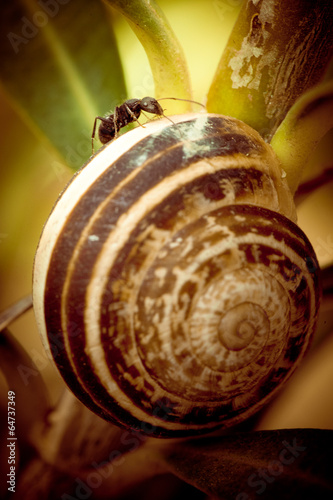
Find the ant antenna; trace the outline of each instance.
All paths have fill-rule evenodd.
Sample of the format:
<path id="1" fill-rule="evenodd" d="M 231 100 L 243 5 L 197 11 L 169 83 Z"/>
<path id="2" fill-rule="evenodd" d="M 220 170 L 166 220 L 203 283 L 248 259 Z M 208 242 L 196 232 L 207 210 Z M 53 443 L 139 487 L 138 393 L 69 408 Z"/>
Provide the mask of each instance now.
<path id="1" fill-rule="evenodd" d="M 201 103 L 197 101 L 187 99 L 172 97 L 164 97 L 159 99 L 158 99 L 155 101 L 166 100 L 170 100 L 168 99 L 175 100 L 184 101 L 193 103 L 197 104 L 201 106 L 205 109 L 205 106 Z M 167 119 L 172 123 L 175 125 L 176 125 L 168 116 L 163 113 L 163 116 Z"/>
<path id="2" fill-rule="evenodd" d="M 206 109 L 204 105 L 201 103 L 197 101 L 187 99 L 172 97 L 162 97 L 164 98 L 156 99 L 157 102 L 161 100 L 169 100 L 167 99 L 176 100 L 190 102 L 199 105 L 205 109 Z M 164 118 L 168 119 L 173 125 L 178 126 L 178 124 L 174 122 L 171 118 L 164 114 L 164 112 L 163 113 Z M 166 110 L 162 110 L 164 111 Z"/>
<path id="3" fill-rule="evenodd" d="M 192 100 L 188 99 L 179 98 L 173 97 L 166 97 L 162 98 L 156 100 L 158 101 L 163 100 L 169 100 L 167 99 L 176 100 L 190 102 L 199 105 L 205 109 L 205 105 L 197 101 Z"/>

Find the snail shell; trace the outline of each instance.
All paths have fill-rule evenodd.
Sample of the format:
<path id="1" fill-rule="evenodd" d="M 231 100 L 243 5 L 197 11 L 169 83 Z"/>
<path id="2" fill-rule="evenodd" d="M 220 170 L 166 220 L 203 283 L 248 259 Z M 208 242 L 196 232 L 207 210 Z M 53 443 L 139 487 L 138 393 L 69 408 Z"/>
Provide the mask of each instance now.
<path id="1" fill-rule="evenodd" d="M 157 436 L 170 436 L 199 434 L 238 423 L 262 407 L 292 373 L 307 349 L 314 329 L 319 305 L 318 262 L 309 241 L 296 224 L 293 200 L 272 150 L 254 130 L 238 120 L 214 114 L 199 114 L 174 117 L 175 125 L 166 120 L 159 120 L 133 130 L 101 149 L 75 177 L 58 200 L 44 228 L 36 254 L 34 270 L 34 307 L 39 330 L 63 378 L 80 400 L 100 416 L 122 426 L 135 428 Z"/>

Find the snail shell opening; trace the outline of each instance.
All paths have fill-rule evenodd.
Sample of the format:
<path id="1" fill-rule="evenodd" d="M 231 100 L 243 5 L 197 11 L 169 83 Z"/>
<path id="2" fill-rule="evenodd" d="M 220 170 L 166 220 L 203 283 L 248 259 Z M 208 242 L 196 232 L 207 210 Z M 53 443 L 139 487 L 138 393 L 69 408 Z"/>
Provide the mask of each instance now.
<path id="1" fill-rule="evenodd" d="M 81 401 L 103 418 L 122 426 L 134 428 L 155 436 L 170 436 L 199 434 L 235 424 L 251 415 L 265 404 L 292 373 L 307 349 L 314 329 L 319 305 L 318 262 L 309 241 L 295 223 L 295 210 L 292 197 L 273 152 L 254 130 L 236 119 L 212 114 L 173 116 L 174 126 L 167 120 L 155 121 L 133 130 L 102 148 L 74 178 L 58 200 L 44 228 L 36 254 L 34 269 L 34 307 L 39 330 L 64 380 Z"/>

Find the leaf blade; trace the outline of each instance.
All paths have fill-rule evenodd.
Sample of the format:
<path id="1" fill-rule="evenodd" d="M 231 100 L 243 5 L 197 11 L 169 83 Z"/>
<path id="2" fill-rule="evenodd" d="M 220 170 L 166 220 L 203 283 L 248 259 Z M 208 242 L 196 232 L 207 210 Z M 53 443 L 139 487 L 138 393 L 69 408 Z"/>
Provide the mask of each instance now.
<path id="1" fill-rule="evenodd" d="M 122 68 L 115 39 L 103 6 L 100 2 L 94 2 L 73 0 L 65 4 L 58 5 L 58 10 L 52 13 L 43 10 L 44 3 L 33 0 L 22 0 L 6 5 L 3 9 L 0 24 L 1 33 L 0 51 L 2 60 L 1 81 L 5 90 L 24 119 L 44 143 L 53 148 L 62 160 L 76 170 L 91 156 L 91 144 L 90 137 L 95 116 L 103 114 L 127 97 Z M 44 18 L 46 25 L 41 25 Z"/>

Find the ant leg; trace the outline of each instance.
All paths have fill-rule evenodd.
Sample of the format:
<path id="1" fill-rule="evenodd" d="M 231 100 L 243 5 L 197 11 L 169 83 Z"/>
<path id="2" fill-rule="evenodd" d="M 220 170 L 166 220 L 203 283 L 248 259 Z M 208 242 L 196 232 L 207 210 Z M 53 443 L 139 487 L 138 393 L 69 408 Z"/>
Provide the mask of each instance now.
<path id="1" fill-rule="evenodd" d="M 170 121 L 173 125 L 177 125 L 173 120 L 163 113 L 163 115 L 162 116 Z"/>
<path id="2" fill-rule="evenodd" d="M 147 121 L 151 121 L 155 118 L 152 118 L 146 115 L 143 110 L 141 110 L 141 114 L 142 114 L 146 117 Z M 156 118 L 156 115 L 155 116 Z"/>
<path id="3" fill-rule="evenodd" d="M 94 154 L 94 143 L 96 128 L 97 121 L 98 119 L 102 121 L 103 121 L 103 117 L 98 116 L 96 117 L 95 118 L 92 134 L 91 138 L 92 140 L 92 154 Z"/>
<path id="4" fill-rule="evenodd" d="M 104 144 L 108 142 L 114 138 L 115 136 L 112 129 L 110 128 L 111 120 L 114 120 L 113 114 L 109 116 L 105 117 L 98 116 L 95 118 L 92 135 L 92 153 L 94 153 L 94 141 L 96 133 L 96 130 L 97 120 L 99 120 L 104 124 L 106 129 L 103 133 L 103 139 L 101 136 L 101 132 L 99 129 L 99 136 L 102 143 Z M 115 129 L 115 132 L 117 132 L 117 129 Z"/>
<path id="5" fill-rule="evenodd" d="M 173 120 L 163 113 L 164 114 L 158 115 L 156 114 L 153 118 L 149 117 L 142 111 L 140 112 L 146 117 L 148 121 L 152 121 L 156 119 L 161 119 L 161 117 L 163 117 L 167 119 L 174 125 L 176 125 L 176 124 Z"/>
<path id="6" fill-rule="evenodd" d="M 116 106 L 114 111 L 113 120 L 115 134 L 114 138 L 116 139 L 118 136 L 119 127 L 117 122 L 118 118 L 118 107 Z"/>
<path id="7" fill-rule="evenodd" d="M 124 104 L 126 108 L 126 109 L 129 113 L 133 120 L 137 121 L 139 125 L 143 128 L 145 128 L 144 125 L 141 124 L 138 119 L 134 114 L 130 108 L 125 104 Z M 142 110 L 141 111 L 142 113 Z"/>
<path id="8" fill-rule="evenodd" d="M 161 119 L 161 117 L 165 118 L 170 121 L 173 125 L 177 125 L 173 120 L 163 113 L 161 115 L 157 115 L 157 114 L 152 118 L 148 117 L 143 111 L 140 112 L 144 114 L 144 115 L 149 121 L 153 121 L 155 119 Z M 165 111 L 164 109 L 163 111 Z"/>

